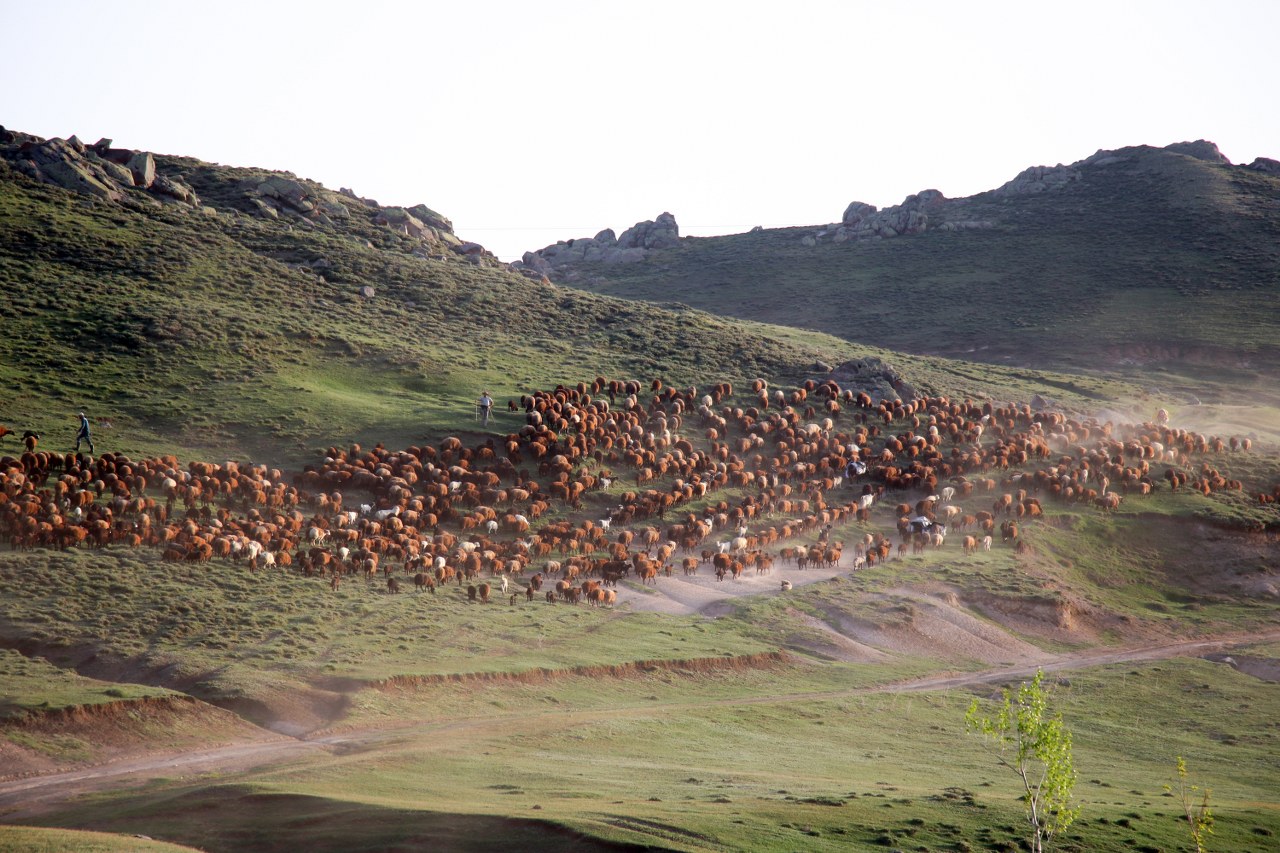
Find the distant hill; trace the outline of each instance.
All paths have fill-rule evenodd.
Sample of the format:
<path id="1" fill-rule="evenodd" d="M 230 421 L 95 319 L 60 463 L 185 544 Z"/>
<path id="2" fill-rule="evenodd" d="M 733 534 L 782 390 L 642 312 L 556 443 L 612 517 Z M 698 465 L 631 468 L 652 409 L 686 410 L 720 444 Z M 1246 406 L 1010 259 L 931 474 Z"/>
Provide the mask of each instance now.
<path id="1" fill-rule="evenodd" d="M 249 454 L 313 461 L 315 448 L 347 440 L 410 444 L 472 423 L 475 398 L 487 387 L 503 402 L 525 391 L 605 376 L 663 380 L 683 385 L 766 377 L 793 382 L 846 364 L 843 376 L 863 376 L 869 389 L 964 387 L 970 393 L 1025 397 L 1047 386 L 1032 374 L 955 375 L 946 363 L 904 360 L 820 334 L 724 319 L 680 305 L 652 306 L 554 285 L 536 273 L 516 274 L 479 246 L 457 239 L 447 218 L 424 206 L 395 208 L 282 173 L 117 148 L 111 140 L 44 139 L 0 128 L 0 424 L 43 433 L 46 447 L 70 451 L 78 411 L 84 409 L 99 426 L 99 450 Z M 1107 397 L 1107 390 L 1055 378 L 1052 388 L 1093 399 Z M 17 449 L 12 437 L 0 454 Z"/>
<path id="2" fill-rule="evenodd" d="M 1000 188 L 965 199 L 947 199 L 935 190 L 926 190 L 883 212 L 854 201 L 836 224 L 707 238 L 676 238 L 675 219 L 668 214 L 615 238 L 611 231 L 527 253 L 522 266 L 590 292 L 657 301 L 674 300 L 723 315 L 814 329 L 854 341 L 910 352 L 1073 371 L 1106 371 L 1147 383 L 1159 379 L 1201 394 L 1242 389 L 1271 390 L 1280 359 L 1280 162 L 1261 158 L 1246 166 L 1231 165 L 1212 143 L 1201 141 L 1156 148 L 1141 146 L 1097 153 L 1072 165 L 1029 168 Z"/>

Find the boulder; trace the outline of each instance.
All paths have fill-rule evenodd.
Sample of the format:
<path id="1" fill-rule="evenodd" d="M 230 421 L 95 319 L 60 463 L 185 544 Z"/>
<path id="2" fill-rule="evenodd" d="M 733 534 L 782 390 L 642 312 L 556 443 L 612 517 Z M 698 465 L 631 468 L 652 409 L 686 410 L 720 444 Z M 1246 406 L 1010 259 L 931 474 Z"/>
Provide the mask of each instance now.
<path id="1" fill-rule="evenodd" d="M 319 213 L 323 214 L 333 219 L 340 219 L 344 220 L 350 218 L 350 213 L 347 207 L 336 201 L 328 199 L 322 199 L 318 201 Z"/>
<path id="2" fill-rule="evenodd" d="M 156 176 L 150 188 L 154 192 L 162 196 L 184 203 L 198 205 L 199 201 L 194 191 L 177 180 L 163 176 Z"/>
<path id="3" fill-rule="evenodd" d="M 91 162 L 117 184 L 123 187 L 135 186 L 135 178 L 131 171 L 124 166 L 98 156 L 93 148 L 86 149 L 85 159 Z"/>
<path id="4" fill-rule="evenodd" d="M 428 226 L 403 208 L 391 207 L 382 209 L 375 215 L 374 220 L 375 224 L 386 227 L 398 233 L 418 239 L 429 237 L 432 233 Z"/>
<path id="5" fill-rule="evenodd" d="M 843 224 L 852 226 L 856 226 L 879 210 L 876 206 L 857 201 L 853 201 L 846 208 L 842 217 Z"/>
<path id="6" fill-rule="evenodd" d="M 359 295 L 364 298 L 369 299 L 373 299 L 376 294 L 375 288 L 367 285 L 361 287 L 359 290 Z"/>
<path id="7" fill-rule="evenodd" d="M 261 196 L 274 199 L 302 213 L 311 213 L 315 208 L 315 203 L 310 199 L 311 193 L 306 186 L 295 180 L 278 175 L 274 175 L 266 180 L 258 183 L 254 190 Z"/>
<path id="8" fill-rule="evenodd" d="M 112 201 L 120 201 L 121 192 L 110 179 L 100 172 L 96 176 L 85 161 L 77 159 L 59 159 L 39 164 L 39 172 L 47 182 L 91 196 Z"/>
<path id="9" fill-rule="evenodd" d="M 428 226 L 432 228 L 444 231 L 453 232 L 453 227 L 451 221 L 445 217 L 424 205 L 421 204 L 408 208 L 408 212 L 415 217 Z"/>
<path id="10" fill-rule="evenodd" d="M 132 175 L 134 185 L 145 189 L 151 187 L 156 177 L 156 171 L 154 159 L 150 152 L 136 152 L 127 162 L 126 167 Z"/>

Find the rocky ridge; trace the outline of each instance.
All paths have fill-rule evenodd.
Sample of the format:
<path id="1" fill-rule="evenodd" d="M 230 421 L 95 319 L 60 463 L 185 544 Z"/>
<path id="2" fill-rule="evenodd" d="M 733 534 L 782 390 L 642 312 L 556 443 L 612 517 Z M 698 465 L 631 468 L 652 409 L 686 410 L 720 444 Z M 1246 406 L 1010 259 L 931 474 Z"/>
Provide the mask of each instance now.
<path id="1" fill-rule="evenodd" d="M 608 265 L 640 262 L 646 259 L 651 252 L 676 247 L 680 243 L 679 229 L 675 218 L 670 212 L 664 212 L 655 219 L 637 223 L 618 237 L 612 229 L 606 229 L 589 238 L 577 238 L 559 242 L 536 251 L 526 252 L 521 260 L 510 265 L 512 269 L 531 277 L 571 274 L 573 266 L 583 263 L 602 263 Z"/>
<path id="2" fill-rule="evenodd" d="M 479 244 L 462 240 L 455 235 L 450 220 L 422 204 L 407 208 L 381 205 L 344 187 L 336 193 L 313 181 L 300 180 L 291 173 L 262 173 L 239 180 L 230 196 L 216 192 L 217 201 L 203 200 L 173 165 L 177 160 L 148 152 L 113 147 L 113 140 L 105 138 L 87 146 L 76 137 L 48 139 L 0 127 L 0 178 L 7 172 L 83 194 L 94 200 L 138 207 L 171 206 L 210 215 L 248 215 L 270 220 L 283 220 L 296 227 L 340 229 L 354 216 L 365 216 L 374 224 L 419 243 L 413 254 L 438 260 L 454 253 L 476 264 L 498 265 L 497 259 Z"/>
<path id="3" fill-rule="evenodd" d="M 981 215 L 973 210 L 972 200 L 997 201 L 1019 197 L 1063 192 L 1079 182 L 1089 179 L 1090 171 L 1135 160 L 1140 152 L 1154 150 L 1144 145 L 1114 150 L 1100 150 L 1089 157 L 1068 165 L 1029 167 L 998 188 L 971 198 L 949 199 L 936 189 L 926 189 L 907 197 L 901 204 L 882 209 L 860 201 L 852 201 L 845 209 L 839 222 L 825 225 L 799 238 L 803 246 L 916 236 L 928 232 L 963 232 L 999 228 L 1002 223 L 992 215 L 988 204 Z M 675 218 L 666 212 L 655 220 L 638 223 L 618 238 L 610 228 L 590 237 L 563 241 L 528 253 L 510 267 L 531 277 L 551 277 L 570 282 L 578 278 L 581 264 L 619 265 L 644 261 L 654 253 L 680 245 L 680 238 Z M 1198 140 L 1170 144 L 1161 150 L 1216 164 L 1232 165 L 1212 141 Z M 1259 157 L 1248 165 L 1236 167 L 1280 175 L 1280 161 Z"/>

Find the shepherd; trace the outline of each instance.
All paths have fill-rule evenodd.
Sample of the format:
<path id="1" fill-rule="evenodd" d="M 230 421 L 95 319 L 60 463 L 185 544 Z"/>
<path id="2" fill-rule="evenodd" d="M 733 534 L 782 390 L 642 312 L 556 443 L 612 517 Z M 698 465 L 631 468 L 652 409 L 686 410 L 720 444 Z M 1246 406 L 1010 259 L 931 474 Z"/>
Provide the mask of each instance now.
<path id="1" fill-rule="evenodd" d="M 80 424 L 76 439 L 75 452 L 79 453 L 81 441 L 87 442 L 90 455 L 94 454 L 94 446 L 91 437 L 89 420 L 84 412 L 79 412 Z"/>
<path id="2" fill-rule="evenodd" d="M 494 401 L 487 390 L 482 392 L 482 395 L 477 404 L 479 414 L 482 420 L 482 425 L 487 426 L 489 422 L 492 408 Z"/>

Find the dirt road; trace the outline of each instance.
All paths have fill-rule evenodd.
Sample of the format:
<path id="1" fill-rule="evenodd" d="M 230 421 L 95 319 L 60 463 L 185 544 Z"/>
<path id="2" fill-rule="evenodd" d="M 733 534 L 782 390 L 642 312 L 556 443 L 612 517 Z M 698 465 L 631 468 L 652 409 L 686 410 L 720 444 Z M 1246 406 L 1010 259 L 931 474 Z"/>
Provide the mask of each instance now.
<path id="1" fill-rule="evenodd" d="M 416 722 L 392 727 L 346 731 L 305 738 L 248 743 L 167 755 L 149 755 L 83 769 L 0 782 L 0 820 L 39 814 L 80 795 L 163 777 L 185 776 L 216 771 L 220 773 L 239 772 L 257 767 L 304 759 L 321 752 L 343 752 L 374 747 L 382 740 L 402 739 L 407 731 L 440 733 L 453 732 L 483 733 L 484 729 L 510 725 L 511 714 L 455 720 L 446 723 Z M 1157 660 L 1178 657 L 1202 657 L 1238 646 L 1280 640 L 1280 629 L 1251 635 L 1173 642 L 1123 648 L 1096 649 L 1055 656 L 1049 655 L 1037 661 L 964 673 L 936 675 L 866 688 L 728 698 L 717 700 L 666 704 L 663 708 L 704 707 L 709 704 L 734 705 L 785 703 L 875 694 L 951 690 L 1023 679 L 1033 674 L 1038 667 L 1051 673 L 1116 663 Z M 642 708 L 620 707 L 569 713 L 581 722 L 624 718 L 636 714 L 653 715 L 656 705 L 650 704 Z M 522 711 L 519 715 L 524 724 L 531 724 L 538 715 Z M 563 709 L 543 712 L 562 721 L 567 717 Z"/>

